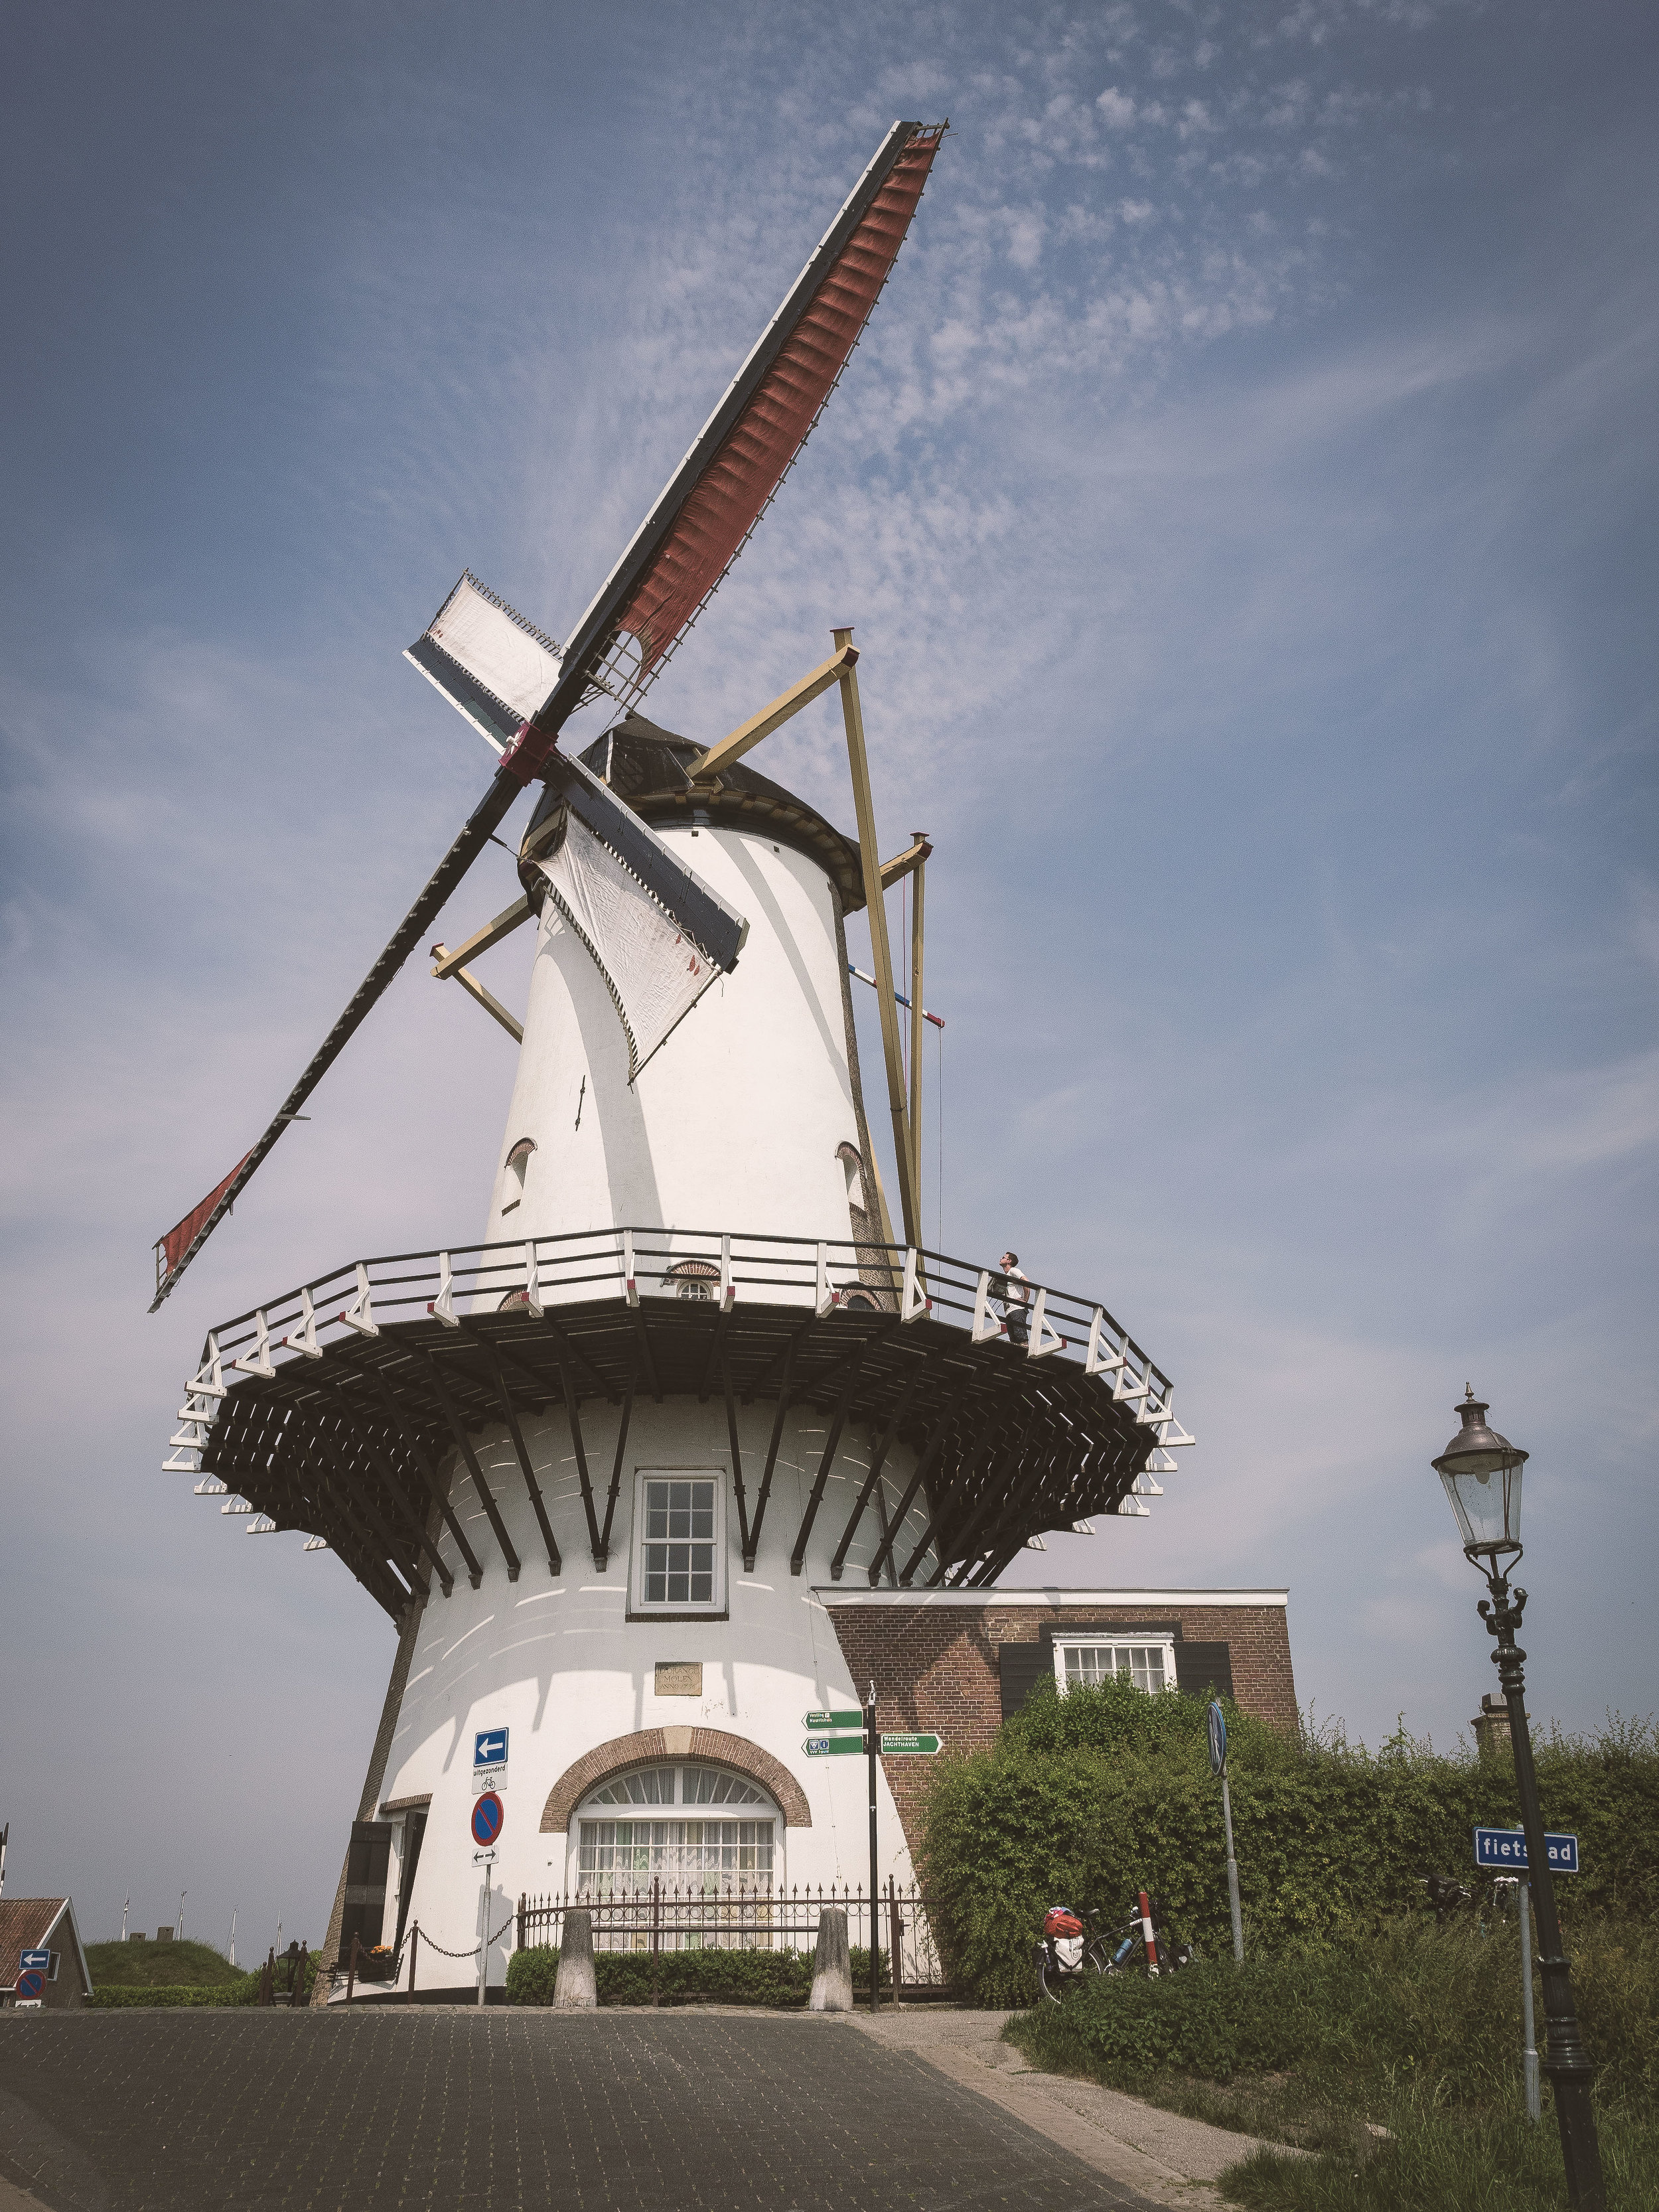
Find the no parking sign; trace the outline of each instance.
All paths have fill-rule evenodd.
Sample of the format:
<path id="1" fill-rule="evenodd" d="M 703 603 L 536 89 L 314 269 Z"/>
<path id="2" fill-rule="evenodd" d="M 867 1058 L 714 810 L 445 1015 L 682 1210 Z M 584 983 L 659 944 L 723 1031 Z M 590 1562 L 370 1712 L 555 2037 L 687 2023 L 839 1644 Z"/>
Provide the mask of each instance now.
<path id="1" fill-rule="evenodd" d="M 501 1832 L 504 1819 L 504 1809 L 501 1799 L 493 1791 L 486 1791 L 475 1800 L 471 1814 L 471 1830 L 475 1844 L 486 1848 L 494 1844 Z"/>

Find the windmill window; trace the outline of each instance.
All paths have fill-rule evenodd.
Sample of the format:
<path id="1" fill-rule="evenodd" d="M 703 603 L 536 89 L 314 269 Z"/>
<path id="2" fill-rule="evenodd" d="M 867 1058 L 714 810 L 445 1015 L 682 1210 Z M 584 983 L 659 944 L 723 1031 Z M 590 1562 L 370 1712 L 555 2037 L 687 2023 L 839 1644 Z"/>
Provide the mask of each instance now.
<path id="1" fill-rule="evenodd" d="M 1053 1648 L 1057 1685 L 1062 1693 L 1075 1686 L 1093 1686 L 1111 1677 L 1127 1678 L 1141 1689 L 1154 1693 L 1175 1686 L 1176 1674 L 1172 1642 L 1119 1644 L 1097 1639 L 1063 1641 L 1056 1636 Z"/>
<path id="2" fill-rule="evenodd" d="M 845 1177 L 847 1199 L 849 1207 L 855 1208 L 861 1212 L 865 1210 L 861 1157 L 856 1148 L 849 1142 L 844 1141 L 836 1147 L 836 1157 L 842 1165 Z"/>
<path id="3" fill-rule="evenodd" d="M 537 1149 L 534 1139 L 522 1138 L 514 1144 L 507 1155 L 503 1179 L 501 1214 L 505 1215 L 515 1209 L 522 1201 L 530 1158 Z"/>
<path id="4" fill-rule="evenodd" d="M 720 1279 L 720 1268 L 712 1262 L 702 1260 L 686 1260 L 672 1264 L 666 1272 L 665 1280 L 673 1285 L 676 1295 L 680 1298 L 696 1301 L 713 1301 L 717 1300 Z"/>
<path id="5" fill-rule="evenodd" d="M 650 1893 L 653 1881 L 712 1901 L 690 1931 L 665 1928 L 657 1940 L 666 1948 L 767 1948 L 781 1940 L 773 1929 L 775 1876 L 781 1875 L 782 1815 L 772 1800 L 746 1777 L 724 1770 L 690 1765 L 649 1768 L 611 1779 L 586 1799 L 572 1825 L 571 1889 L 598 1897 Z M 596 1949 L 647 1949 L 654 1939 L 645 1929 L 609 1929 L 603 1922 L 593 1931 Z"/>
<path id="6" fill-rule="evenodd" d="M 725 1606 L 725 1476 L 716 1472 L 641 1470 L 637 1477 L 635 1520 L 633 1609 L 679 1614 L 720 1612 Z"/>

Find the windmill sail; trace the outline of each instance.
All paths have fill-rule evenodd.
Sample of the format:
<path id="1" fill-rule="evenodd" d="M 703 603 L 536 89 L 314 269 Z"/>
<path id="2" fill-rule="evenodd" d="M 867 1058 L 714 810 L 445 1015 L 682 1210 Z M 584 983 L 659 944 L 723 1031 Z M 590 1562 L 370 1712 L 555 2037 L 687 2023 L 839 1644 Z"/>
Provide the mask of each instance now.
<path id="1" fill-rule="evenodd" d="M 655 899 L 613 851 L 573 814 L 556 852 L 537 864 L 549 887 L 543 917 L 544 933 L 567 926 L 578 936 L 600 971 L 628 1040 L 630 1084 L 708 988 L 726 973 Z"/>
<path id="2" fill-rule="evenodd" d="M 562 669 L 556 643 L 482 585 L 468 570 L 463 575 L 423 634 L 404 654 L 472 724 L 499 755 L 552 691 Z"/>
<path id="3" fill-rule="evenodd" d="M 586 699 L 604 690 L 630 703 L 642 695 L 742 547 L 817 420 L 885 283 L 945 130 L 896 122 L 762 337 L 576 627 L 543 704 L 518 727 L 483 797 L 260 1138 L 234 1172 L 161 1241 L 155 1311 L 416 945 L 526 786 L 548 773 L 563 724 Z M 483 674 L 472 663 L 493 633 L 487 619 L 470 599 L 446 644 L 428 631 L 433 653 L 416 664 L 433 678 L 442 652 L 474 688 L 461 711 L 489 736 L 487 707 L 514 708 L 496 686 L 507 679 L 498 662 Z M 479 594 L 524 634 L 541 637 L 487 594 Z M 507 644 L 496 628 L 495 650 Z"/>

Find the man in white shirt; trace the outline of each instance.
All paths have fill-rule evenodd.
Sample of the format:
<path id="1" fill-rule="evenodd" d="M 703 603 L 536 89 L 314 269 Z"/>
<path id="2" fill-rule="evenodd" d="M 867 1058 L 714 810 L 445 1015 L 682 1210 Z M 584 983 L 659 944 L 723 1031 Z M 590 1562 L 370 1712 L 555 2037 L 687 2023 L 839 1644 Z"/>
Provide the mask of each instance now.
<path id="1" fill-rule="evenodd" d="M 1029 1326 L 1027 1312 L 1030 1295 L 1029 1279 L 1018 1266 L 1018 1254 L 1006 1250 L 1000 1262 L 1002 1272 L 994 1293 L 1002 1303 L 1004 1324 L 1011 1343 L 1024 1347 L 1027 1343 Z"/>

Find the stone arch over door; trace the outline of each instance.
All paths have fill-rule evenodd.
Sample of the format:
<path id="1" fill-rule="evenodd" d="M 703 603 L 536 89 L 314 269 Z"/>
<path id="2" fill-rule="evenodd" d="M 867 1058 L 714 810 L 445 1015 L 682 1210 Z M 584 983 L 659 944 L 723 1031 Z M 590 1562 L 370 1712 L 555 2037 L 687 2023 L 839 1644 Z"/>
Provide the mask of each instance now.
<path id="1" fill-rule="evenodd" d="M 765 1790 L 775 1801 L 788 1827 L 811 1826 L 810 1806 L 801 1786 L 780 1760 L 752 1742 L 723 1731 L 697 1727 L 680 1726 L 648 1729 L 613 1739 L 592 1749 L 564 1771 L 549 1795 L 539 1823 L 541 1833 L 566 1832 L 576 1805 L 612 1774 L 655 1761 L 704 1760 L 742 1772 Z"/>

